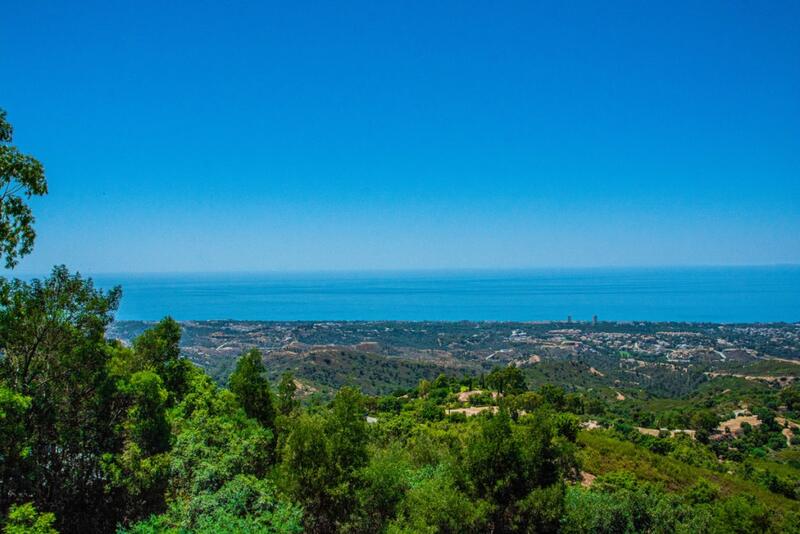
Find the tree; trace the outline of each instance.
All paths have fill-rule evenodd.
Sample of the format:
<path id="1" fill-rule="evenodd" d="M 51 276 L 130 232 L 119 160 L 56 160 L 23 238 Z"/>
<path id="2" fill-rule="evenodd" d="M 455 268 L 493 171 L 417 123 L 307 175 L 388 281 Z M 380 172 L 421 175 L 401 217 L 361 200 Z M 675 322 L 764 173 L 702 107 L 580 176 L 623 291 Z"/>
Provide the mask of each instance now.
<path id="1" fill-rule="evenodd" d="M 513 406 L 515 410 L 530 412 L 535 410 L 542 406 L 544 399 L 540 394 L 533 392 L 526 392 L 516 396 L 513 402 Z"/>
<path id="2" fill-rule="evenodd" d="M 474 497 L 489 504 L 488 516 L 494 532 L 535 532 L 556 530 L 563 506 L 564 492 L 562 466 L 570 466 L 574 464 L 566 448 L 557 449 L 553 423 L 547 415 L 526 418 L 524 424 L 514 425 L 506 412 L 502 409 L 498 414 L 484 419 L 464 452 L 463 469 Z"/>
<path id="3" fill-rule="evenodd" d="M 52 525 L 55 521 L 55 516 L 51 513 L 38 513 L 36 509 L 32 503 L 26 503 L 20 506 L 15 505 L 11 507 L 8 514 L 8 518 L 3 529 L 4 534 L 58 534 Z"/>
<path id="4" fill-rule="evenodd" d="M 199 370 L 191 374 L 189 391 L 183 401 L 176 408 L 177 433 L 171 453 L 171 489 L 175 495 L 198 495 L 205 492 L 216 492 L 228 481 L 240 474 L 263 477 L 270 464 L 273 445 L 273 436 L 271 431 L 245 413 L 238 400 L 230 391 L 218 388 L 205 373 Z"/>
<path id="5" fill-rule="evenodd" d="M 421 379 L 418 386 L 418 393 L 421 398 L 427 396 L 430 391 L 431 387 L 431 382 L 425 379 Z"/>
<path id="6" fill-rule="evenodd" d="M 275 426 L 275 412 L 272 401 L 269 383 L 266 374 L 266 369 L 263 364 L 261 351 L 252 349 L 241 356 L 233 373 L 230 378 L 230 390 L 234 394 L 248 416 L 255 419 L 264 427 L 274 430 Z"/>
<path id="7" fill-rule="evenodd" d="M 0 503 L 3 507 L 0 510 L 4 510 L 8 502 L 6 497 L 10 488 L 6 486 L 6 482 L 19 480 L 24 476 L 26 464 L 25 452 L 29 444 L 25 421 L 32 400 L 5 387 L 0 382 Z"/>
<path id="8" fill-rule="evenodd" d="M 398 516 L 389 526 L 387 530 L 388 534 L 435 533 L 472 533 L 487 532 L 486 519 L 488 515 L 487 503 L 473 501 L 458 488 L 453 476 L 443 465 L 424 473 L 424 477 L 413 486 L 400 506 Z"/>
<path id="9" fill-rule="evenodd" d="M 127 419 L 124 426 L 129 439 L 147 455 L 151 455 L 166 451 L 169 447 L 170 429 L 166 417 L 165 408 L 168 395 L 159 376 L 151 371 L 140 371 L 132 375 L 128 383 L 122 385 L 122 393 L 130 399 Z"/>
<path id="10" fill-rule="evenodd" d="M 690 488 L 685 497 L 688 502 L 695 505 L 698 504 L 707 504 L 716 500 L 719 496 L 720 490 L 719 486 L 712 483 L 705 479 L 701 478 Z"/>
<path id="11" fill-rule="evenodd" d="M 328 436 L 325 432 L 325 420 L 319 415 L 302 414 L 293 422 L 292 429 L 286 440 L 283 452 L 283 481 L 292 497 L 301 504 L 306 512 L 305 521 L 307 530 L 311 532 L 334 532 L 335 522 L 340 512 L 340 508 L 336 506 L 336 500 L 330 489 L 335 487 L 336 483 Z"/>
<path id="12" fill-rule="evenodd" d="M 169 394 L 168 404 L 172 405 L 178 402 L 185 394 L 188 368 L 190 364 L 180 356 L 181 327 L 172 317 L 165 317 L 155 326 L 147 330 L 133 341 L 134 348 L 138 365 L 135 370 L 153 370 L 161 377 Z"/>
<path id="13" fill-rule="evenodd" d="M 117 287 L 108 292 L 95 289 L 91 281 L 71 274 L 62 266 L 54 269 L 52 275 L 44 280 L 0 282 L 0 380 L 6 388 L 31 400 L 25 418 L 25 435 L 28 442 L 23 476 L 13 476 L 2 481 L 4 506 L 9 496 L 32 501 L 39 508 L 56 514 L 59 529 L 67 532 L 108 530 L 118 521 L 109 507 L 101 466 L 103 455 L 120 447 L 120 437 L 117 428 L 126 412 L 115 409 L 115 385 L 108 372 L 109 351 L 103 336 L 121 297 Z M 88 509 L 103 509 L 103 514 L 85 514 Z"/>
<path id="14" fill-rule="evenodd" d="M 443 388 L 448 388 L 450 383 L 449 378 L 444 373 L 440 373 L 434 381 L 432 387 L 436 389 Z"/>
<path id="15" fill-rule="evenodd" d="M 564 405 L 565 409 L 573 413 L 578 414 L 583 414 L 586 408 L 586 402 L 582 394 L 566 394 L 564 401 Z"/>
<path id="16" fill-rule="evenodd" d="M 607 534 L 626 532 L 709 532 L 703 528 L 676 529 L 676 522 L 679 512 L 673 498 L 651 487 L 641 487 L 635 484 L 634 478 L 634 486 L 609 490 L 592 487 L 590 491 L 577 487 L 571 487 L 567 493 L 565 512 L 561 522 L 562 526 L 561 532 L 572 534 L 594 533 Z M 727 532 L 724 529 L 712 532 Z"/>
<path id="17" fill-rule="evenodd" d="M 410 466 L 403 450 L 399 447 L 394 446 L 384 450 L 378 449 L 370 459 L 370 463 L 358 472 L 359 486 L 357 491 L 358 505 L 358 515 L 348 525 L 350 531 L 369 532 L 382 532 L 385 525 L 395 515 L 397 506 L 409 489 Z"/>
<path id="18" fill-rule="evenodd" d="M 493 503 L 510 502 L 522 494 L 519 487 L 523 482 L 520 477 L 523 471 L 518 447 L 514 440 L 510 420 L 506 412 L 502 411 L 497 415 L 483 420 L 478 433 L 470 442 L 465 452 L 465 469 L 473 486 L 477 497 L 486 499 Z"/>
<path id="19" fill-rule="evenodd" d="M 188 502 L 176 501 L 166 513 L 156 516 L 135 525 L 125 532 L 129 534 L 145 534 L 190 532 L 198 534 L 243 533 L 298 534 L 302 532 L 302 510 L 297 506 L 287 502 L 277 495 L 274 486 L 270 481 L 249 475 L 237 475 L 215 492 L 192 495 Z"/>
<path id="20" fill-rule="evenodd" d="M 444 417 L 444 413 L 442 407 L 438 405 L 432 400 L 426 399 L 419 404 L 418 412 L 418 416 L 421 421 L 431 421 L 431 422 L 440 420 Z"/>
<path id="21" fill-rule="evenodd" d="M 297 386 L 292 373 L 287 371 L 282 376 L 278 388 L 278 412 L 284 415 L 289 415 L 299 404 L 295 397 Z"/>
<path id="22" fill-rule="evenodd" d="M 751 495 L 735 495 L 721 503 L 716 509 L 716 515 L 715 519 L 717 523 L 715 532 L 727 532 L 743 534 L 757 532 L 770 532 L 772 524 L 772 517 L 774 512 L 755 500 Z"/>
<path id="23" fill-rule="evenodd" d="M 691 428 L 692 428 L 698 431 L 703 431 L 709 433 L 713 432 L 716 428 L 718 424 L 718 418 L 711 410 L 699 410 L 692 415 L 690 422 Z"/>
<path id="24" fill-rule="evenodd" d="M 759 430 L 763 432 L 780 432 L 781 428 L 777 421 L 773 412 L 766 408 L 762 407 L 753 411 L 761 423 Z"/>
<path id="25" fill-rule="evenodd" d="M 553 408 L 562 408 L 565 402 L 565 393 L 563 388 L 550 384 L 544 384 L 540 387 L 539 391 L 546 403 L 550 404 Z"/>
<path id="26" fill-rule="evenodd" d="M 779 395 L 779 399 L 786 407 L 790 411 L 800 411 L 800 387 L 795 386 L 782 389 Z"/>
<path id="27" fill-rule="evenodd" d="M 31 252 L 36 235 L 33 226 L 35 219 L 30 208 L 25 201 L 33 196 L 40 196 L 47 193 L 47 185 L 42 164 L 31 156 L 23 154 L 15 147 L 10 145 L 13 138 L 13 128 L 6 118 L 6 111 L 0 108 L 0 187 L 2 191 L 0 195 L 0 257 L 5 263 L 6 268 L 14 268 L 20 258 Z"/>
<path id="28" fill-rule="evenodd" d="M 358 472 L 368 463 L 367 428 L 364 416 L 363 399 L 358 391 L 346 386 L 338 392 L 325 416 L 304 414 L 293 421 L 292 429 L 286 440 L 283 451 L 283 475 L 288 491 L 306 509 L 306 527 L 308 532 L 321 533 L 335 532 L 351 515 L 357 503 L 357 490 L 361 480 Z"/>
<path id="29" fill-rule="evenodd" d="M 494 369 L 486 378 L 486 384 L 490 387 L 503 394 L 518 394 L 527 390 L 525 378 L 520 369 L 513 365 L 507 367 Z"/>
<path id="30" fill-rule="evenodd" d="M 359 391 L 351 387 L 344 387 L 338 391 L 331 404 L 331 414 L 327 421 L 327 432 L 331 439 L 331 449 L 333 460 L 343 476 L 348 477 L 368 462 L 367 445 L 367 425 L 365 418 L 364 399 Z"/>

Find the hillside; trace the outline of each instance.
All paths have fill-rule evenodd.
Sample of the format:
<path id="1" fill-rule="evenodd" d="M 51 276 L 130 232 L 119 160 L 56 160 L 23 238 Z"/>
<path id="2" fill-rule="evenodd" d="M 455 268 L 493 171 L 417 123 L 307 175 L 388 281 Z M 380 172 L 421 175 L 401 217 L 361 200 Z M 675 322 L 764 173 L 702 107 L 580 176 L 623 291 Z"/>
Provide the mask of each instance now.
<path id="1" fill-rule="evenodd" d="M 448 375 L 486 372 L 496 366 L 512 364 L 522 368 L 532 384 L 555 383 L 571 390 L 610 386 L 662 397 L 680 396 L 691 392 L 702 383 L 727 376 L 738 376 L 760 382 L 793 383 L 800 373 L 800 324 L 732 325 L 672 323 L 596 323 L 401 322 L 393 321 L 363 322 L 284 322 L 192 321 L 182 323 L 181 353 L 208 371 L 220 384 L 225 384 L 238 354 L 255 347 L 262 351 L 273 379 L 285 370 L 293 370 L 299 379 L 323 388 L 353 384 L 375 392 L 410 386 L 421 378 L 431 378 L 431 365 Z M 128 343 L 149 326 L 148 322 L 113 322 L 109 334 Z M 320 362 L 309 354 L 330 353 L 330 357 Z M 353 358 L 371 363 L 353 370 Z M 385 369 L 387 377 L 379 376 L 373 368 Z"/>
<path id="2" fill-rule="evenodd" d="M 274 352 L 265 358 L 265 364 L 272 380 L 277 381 L 284 372 L 291 371 L 298 379 L 328 392 L 332 392 L 344 386 L 354 386 L 367 395 L 384 395 L 400 389 L 403 390 L 415 387 L 422 379 L 433 380 L 443 372 L 452 376 L 456 375 L 456 369 L 445 369 L 432 363 L 415 362 L 397 358 L 362 352 L 332 348 L 328 349 L 318 349 L 301 354 Z"/>
<path id="3" fill-rule="evenodd" d="M 168 318 L 156 323 L 110 323 L 115 298 L 61 268 L 47 282 L 69 313 L 20 313 L 49 296 L 40 286 L 7 286 L 9 298 L 0 331 L 5 350 L 0 373 L 2 472 L 7 526 L 11 531 L 156 533 L 269 532 L 293 533 L 530 532 L 797 532 L 800 521 L 800 392 L 793 351 L 778 360 L 751 346 L 795 346 L 797 326 L 578 325 L 478 323 L 178 323 Z M 26 332 L 49 332 L 38 341 Z M 742 327 L 753 334 L 753 342 L 741 335 Z"/>

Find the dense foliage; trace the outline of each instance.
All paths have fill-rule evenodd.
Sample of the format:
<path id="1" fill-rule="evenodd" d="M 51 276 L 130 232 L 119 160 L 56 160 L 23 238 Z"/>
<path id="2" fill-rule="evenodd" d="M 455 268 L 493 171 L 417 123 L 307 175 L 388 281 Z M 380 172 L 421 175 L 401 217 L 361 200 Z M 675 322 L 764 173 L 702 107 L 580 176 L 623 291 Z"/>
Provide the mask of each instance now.
<path id="1" fill-rule="evenodd" d="M 59 267 L 45 281 L 4 282 L 0 312 L 0 415 L 0 449 L 2 453 L 2 500 L 6 532 L 213 532 L 673 532 L 766 531 L 797 531 L 797 478 L 789 463 L 778 464 L 752 450 L 784 449 L 771 436 L 781 430 L 768 408 L 761 413 L 764 422 L 722 450 L 684 436 L 651 436 L 638 433 L 630 422 L 644 415 L 620 412 L 619 406 L 547 384 L 531 392 L 517 367 L 501 367 L 484 376 L 440 377 L 388 396 L 370 397 L 351 387 L 340 388 L 329 402 L 300 403 L 294 378 L 286 374 L 273 392 L 260 352 L 251 350 L 240 357 L 227 390 L 179 356 L 180 325 L 167 317 L 127 346 L 105 339 L 104 331 L 119 300 L 120 290 L 98 291 L 90 282 Z M 700 408 L 687 412 L 685 422 L 710 434 L 719 420 L 714 409 Z M 764 397 L 782 403 L 787 414 L 796 409 L 796 389 L 787 389 Z M 607 430 L 580 431 L 581 422 L 596 416 Z M 723 459 L 730 447 L 751 459 L 745 463 Z M 587 472 L 598 476 L 590 486 L 579 484 Z M 468 417 L 470 406 L 481 413 Z"/>

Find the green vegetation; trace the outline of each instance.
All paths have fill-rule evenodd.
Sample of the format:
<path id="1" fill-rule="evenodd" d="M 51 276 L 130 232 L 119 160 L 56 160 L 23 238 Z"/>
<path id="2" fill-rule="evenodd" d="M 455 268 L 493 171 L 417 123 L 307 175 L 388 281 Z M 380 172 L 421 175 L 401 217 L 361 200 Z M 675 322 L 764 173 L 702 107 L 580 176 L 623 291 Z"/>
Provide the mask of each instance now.
<path id="1" fill-rule="evenodd" d="M 626 415 L 618 402 L 545 384 L 532 391 L 518 367 L 498 367 L 487 375 L 453 378 L 443 374 L 392 395 L 367 396 L 352 386 L 338 389 L 329 402 L 299 403 L 293 377 L 287 373 L 273 392 L 260 351 L 247 351 L 238 360 L 227 389 L 218 386 L 201 369 L 183 364 L 178 351 L 179 327 L 168 317 L 143 333 L 128 347 L 104 339 L 103 330 L 119 300 L 119 291 L 99 292 L 89 282 L 58 267 L 45 281 L 5 283 L 0 324 L 3 352 L 0 396 L 5 528 L 7 532 L 208 532 L 652 532 L 725 532 L 741 530 L 796 532 L 799 504 L 797 459 L 771 438 L 778 429 L 774 411 L 758 408 L 761 424 L 729 442 L 743 457 L 731 460 L 714 448 L 719 441 L 639 434 L 629 422 L 643 415 L 636 409 Z M 685 422 L 712 437 L 720 416 L 711 405 L 686 411 Z M 781 390 L 761 397 L 767 405 L 783 402 L 783 415 L 794 415 L 796 390 Z M 683 401 L 631 400 L 669 413 L 681 409 Z M 608 429 L 580 431 L 580 423 L 595 411 Z M 597 477 L 589 488 L 579 484 L 588 474 Z M 477 416 L 464 416 L 474 405 L 483 409 Z"/>
<path id="2" fill-rule="evenodd" d="M 235 396 L 238 402 L 243 408 L 248 417 L 255 419 L 264 427 L 274 432 L 275 414 L 269 382 L 266 377 L 266 370 L 263 364 L 262 355 L 259 351 L 254 349 L 241 356 L 230 379 L 230 390 Z"/>
<path id="3" fill-rule="evenodd" d="M 269 363 L 271 379 L 277 380 L 284 372 L 291 372 L 303 377 L 304 381 L 314 384 L 322 391 L 330 394 L 344 385 L 355 385 L 366 394 L 375 394 L 388 393 L 399 388 L 410 388 L 415 386 L 420 379 L 432 380 L 443 371 L 440 367 L 429 363 L 415 362 L 349 350 L 328 350 L 314 351 L 301 357 L 272 356 Z"/>
<path id="4" fill-rule="evenodd" d="M 0 196 L 0 257 L 8 268 L 13 268 L 21 257 L 31 252 L 36 235 L 33 226 L 35 219 L 30 208 L 25 201 L 33 196 L 40 196 L 47 193 L 47 185 L 42 164 L 37 159 L 22 153 L 15 147 L 10 144 L 13 139 L 13 129 L 4 110 L 0 108 L 0 188 L 2 192 Z"/>

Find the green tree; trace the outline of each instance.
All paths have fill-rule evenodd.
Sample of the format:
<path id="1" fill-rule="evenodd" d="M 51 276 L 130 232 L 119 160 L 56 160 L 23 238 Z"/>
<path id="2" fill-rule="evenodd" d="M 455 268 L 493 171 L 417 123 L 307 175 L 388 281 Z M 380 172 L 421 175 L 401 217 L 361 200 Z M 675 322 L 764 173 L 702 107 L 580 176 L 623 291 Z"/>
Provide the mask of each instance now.
<path id="1" fill-rule="evenodd" d="M 65 267 L 56 267 L 49 278 L 24 282 L 17 280 L 0 282 L 0 380 L 10 391 L 31 399 L 25 418 L 25 433 L 28 443 L 25 473 L 2 481 L 4 505 L 10 495 L 34 502 L 36 506 L 55 513 L 61 530 L 67 531 L 105 531 L 117 521 L 104 489 L 106 481 L 102 475 L 101 463 L 104 453 L 118 449 L 120 444 L 115 407 L 116 395 L 115 386 L 106 369 L 109 355 L 104 337 L 105 330 L 119 301 L 120 289 L 113 289 L 108 293 L 95 289 L 91 281 L 69 273 Z M 104 513 L 86 514 L 87 509 L 101 509 Z"/>
<path id="2" fill-rule="evenodd" d="M 521 459 L 517 445 L 514 440 L 510 419 L 506 413 L 501 411 L 498 415 L 489 417 L 483 420 L 478 433 L 470 442 L 465 452 L 464 466 L 477 496 L 488 500 L 493 503 L 509 502 L 521 495 L 520 486 L 523 482 Z"/>
<path id="3" fill-rule="evenodd" d="M 33 196 L 39 196 L 47 194 L 47 185 L 42 164 L 32 156 L 26 155 L 10 144 L 13 139 L 13 128 L 6 118 L 7 112 L 0 108 L 0 190 L 0 257 L 5 263 L 6 268 L 14 268 L 20 258 L 31 252 L 36 235 L 33 227 L 35 219 L 30 208 L 25 202 Z"/>
<path id="4" fill-rule="evenodd" d="M 576 414 L 582 414 L 586 409 L 586 402 L 583 395 L 577 394 L 566 394 L 564 402 L 564 408 L 567 410 Z"/>
<path id="5" fill-rule="evenodd" d="M 236 398 L 230 391 L 218 388 L 205 373 L 199 370 L 190 373 L 187 397 L 175 408 L 173 425 L 176 429 L 175 441 L 170 456 L 172 477 L 170 481 L 170 494 L 174 497 L 197 495 L 216 492 L 226 483 L 238 475 L 250 475 L 261 478 L 265 475 L 270 465 L 273 440 L 272 432 L 254 419 L 247 416 Z"/>
<path id="6" fill-rule="evenodd" d="M 515 410 L 522 411 L 531 412 L 541 407 L 544 402 L 543 398 L 540 394 L 533 392 L 525 392 L 516 396 L 513 401 L 513 406 Z"/>
<path id="7" fill-rule="evenodd" d="M 432 387 L 436 389 L 443 388 L 448 388 L 450 383 L 449 378 L 444 373 L 440 373 L 437 377 L 432 384 Z"/>
<path id="8" fill-rule="evenodd" d="M 357 491 L 360 486 L 359 472 L 368 462 L 367 441 L 367 428 L 364 416 L 364 403 L 360 393 L 352 388 L 345 387 L 339 391 L 325 414 L 303 414 L 294 421 L 283 450 L 283 478 L 289 492 L 306 510 L 305 520 L 307 531 L 319 533 L 334 532 L 351 518 L 357 503 Z"/>
<path id="9" fill-rule="evenodd" d="M 719 419 L 711 410 L 699 410 L 691 416 L 690 424 L 692 428 L 698 431 L 703 431 L 709 433 L 713 432 L 717 427 Z"/>
<path id="10" fill-rule="evenodd" d="M 419 404 L 418 411 L 418 416 L 421 421 L 436 421 L 441 420 L 444 416 L 443 409 L 432 400 L 426 399 Z"/>
<path id="11" fill-rule="evenodd" d="M 180 356 L 181 327 L 172 317 L 166 317 L 153 327 L 147 330 L 132 342 L 138 363 L 137 370 L 153 369 L 162 379 L 166 388 L 170 395 L 168 404 L 172 405 L 180 401 L 186 390 L 186 383 L 188 370 L 191 364 Z"/>
<path id="12" fill-rule="evenodd" d="M 124 427 L 129 439 L 133 442 L 147 455 L 155 454 L 166 451 L 169 446 L 170 428 L 166 418 L 166 403 L 168 395 L 159 376 L 151 371 L 140 371 L 132 375 L 128 383 L 121 386 L 122 394 L 128 396 L 130 405 Z"/>
<path id="13" fill-rule="evenodd" d="M 127 534 L 178 534 L 189 532 L 200 534 L 241 534 L 246 533 L 299 534 L 302 530 L 302 511 L 298 506 L 287 502 L 276 494 L 273 484 L 267 480 L 245 475 L 238 475 L 226 483 L 217 492 L 194 495 L 187 501 L 175 501 L 166 513 L 152 517 L 132 526 L 123 532 Z"/>
<path id="14" fill-rule="evenodd" d="M 405 498 L 399 506 L 397 517 L 389 526 L 387 530 L 388 534 L 406 534 L 417 533 L 438 534 L 475 533 L 488 532 L 486 521 L 489 512 L 485 501 L 474 501 L 459 488 L 451 472 L 444 466 L 440 466 L 423 470 L 412 484 Z"/>
<path id="15" fill-rule="evenodd" d="M 773 512 L 757 501 L 751 495 L 737 495 L 719 503 L 715 508 L 715 527 L 714 532 L 727 532 L 741 534 L 747 534 L 755 532 L 768 532 L 772 530 Z"/>
<path id="16" fill-rule="evenodd" d="M 398 504 L 403 498 L 410 486 L 411 468 L 408 461 L 407 454 L 398 446 L 391 446 L 387 449 L 379 449 L 372 455 L 368 464 L 358 472 L 357 506 L 358 512 L 348 526 L 348 530 L 363 532 L 381 532 L 383 528 L 395 515 Z"/>
<path id="17" fill-rule="evenodd" d="M 169 471 L 169 459 L 166 453 L 170 447 L 171 429 L 166 417 L 166 403 L 168 395 L 159 376 L 153 371 L 137 371 L 128 378 L 118 381 L 120 405 L 127 406 L 127 416 L 122 426 L 124 437 L 123 450 L 103 455 L 103 468 L 108 480 L 106 492 L 114 496 L 122 518 L 128 520 L 136 519 L 162 510 L 164 506 L 164 492 L 167 486 Z"/>
<path id="18" fill-rule="evenodd" d="M 286 371 L 281 377 L 278 387 L 278 393 L 277 397 L 278 401 L 278 412 L 283 415 L 288 415 L 296 409 L 299 404 L 295 396 L 297 388 L 293 373 Z"/>
<path id="19" fill-rule="evenodd" d="M 340 510 L 337 506 L 334 490 L 336 482 L 329 441 L 325 429 L 325 421 L 321 415 L 302 414 L 294 422 L 284 445 L 282 479 L 292 497 L 304 507 L 306 528 L 311 532 L 334 532 L 336 523 Z"/>
<path id="20" fill-rule="evenodd" d="M 327 433 L 330 437 L 332 458 L 342 478 L 348 478 L 367 463 L 368 458 L 367 447 L 367 425 L 365 418 L 364 399 L 358 390 L 350 387 L 344 387 L 338 391 L 331 404 L 331 414 L 327 421 Z"/>
<path id="21" fill-rule="evenodd" d="M 51 513 L 38 513 L 36 509 L 32 503 L 26 503 L 20 506 L 15 505 L 10 508 L 7 520 L 3 530 L 4 534 L 57 534 L 56 529 L 52 526 L 55 521 L 55 516 Z"/>
<path id="22" fill-rule="evenodd" d="M 420 379 L 418 387 L 418 393 L 421 398 L 427 396 L 431 389 L 431 382 L 425 379 Z"/>
<path id="23" fill-rule="evenodd" d="M 717 485 L 711 483 L 705 479 L 701 479 L 690 488 L 685 497 L 688 502 L 694 505 L 699 504 L 706 504 L 714 502 L 719 497 L 720 489 Z"/>
<path id="24" fill-rule="evenodd" d="M 230 378 L 230 390 L 234 394 L 248 416 L 255 419 L 264 427 L 274 430 L 275 426 L 275 412 L 265 366 L 263 365 L 262 354 L 258 349 L 252 349 L 241 356 L 237 363 L 236 368 Z"/>
<path id="25" fill-rule="evenodd" d="M 25 419 L 31 405 L 31 399 L 15 392 L 5 387 L 0 382 L 0 504 L 4 510 L 9 502 L 8 497 L 10 488 L 5 485 L 10 481 L 20 480 L 25 474 L 25 451 L 29 445 L 29 437 L 26 430 Z"/>
<path id="26" fill-rule="evenodd" d="M 131 526 L 129 532 L 143 533 L 148 532 L 272 532 L 291 533 L 299 531 L 300 509 L 276 495 L 273 485 L 264 478 L 269 468 L 273 434 L 254 419 L 248 417 L 231 392 L 217 387 L 204 372 L 192 369 L 187 378 L 187 392 L 182 402 L 169 412 L 176 432 L 170 454 L 152 456 L 151 461 L 163 456 L 168 461 L 167 470 L 170 476 L 166 490 L 167 504 L 166 510 Z M 122 481 L 147 482 L 148 463 L 144 462 L 123 476 Z"/>
<path id="27" fill-rule="evenodd" d="M 609 534 L 643 532 L 656 532 L 663 533 L 679 531 L 684 532 L 708 532 L 706 528 L 685 528 L 677 529 L 677 521 L 681 515 L 681 510 L 673 498 L 652 487 L 643 487 L 636 484 L 630 487 L 609 489 L 593 488 L 589 491 L 574 486 L 568 490 L 565 505 L 565 513 L 561 522 L 562 527 L 561 531 L 568 534 L 577 534 L 590 533 Z"/>
<path id="28" fill-rule="evenodd" d="M 474 498 L 488 502 L 489 509 L 488 517 L 494 531 L 507 532 L 551 531 L 556 529 L 563 504 L 564 491 L 562 465 L 574 465 L 573 461 L 561 457 L 565 450 L 555 447 L 555 434 L 552 423 L 545 413 L 526 418 L 524 424 L 514 425 L 506 412 L 502 410 L 498 414 L 484 419 L 464 452 L 463 469 Z"/>
<path id="29" fill-rule="evenodd" d="M 782 389 L 779 395 L 779 399 L 786 407 L 789 411 L 800 411 L 800 387 L 796 386 L 793 386 Z"/>
<path id="30" fill-rule="evenodd" d="M 781 432 L 781 427 L 777 422 L 774 413 L 767 408 L 762 407 L 753 411 L 761 422 L 759 430 L 763 432 Z"/>
<path id="31" fill-rule="evenodd" d="M 546 403 L 555 408 L 561 409 L 565 403 L 565 393 L 563 388 L 550 384 L 543 384 L 539 390 L 539 394 L 542 396 Z"/>
<path id="32" fill-rule="evenodd" d="M 503 394 L 517 394 L 522 393 L 527 390 L 525 378 L 520 369 L 512 365 L 506 367 L 493 369 L 491 373 L 486 378 L 486 384 L 491 388 Z"/>

